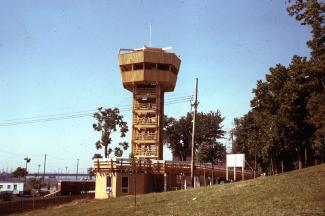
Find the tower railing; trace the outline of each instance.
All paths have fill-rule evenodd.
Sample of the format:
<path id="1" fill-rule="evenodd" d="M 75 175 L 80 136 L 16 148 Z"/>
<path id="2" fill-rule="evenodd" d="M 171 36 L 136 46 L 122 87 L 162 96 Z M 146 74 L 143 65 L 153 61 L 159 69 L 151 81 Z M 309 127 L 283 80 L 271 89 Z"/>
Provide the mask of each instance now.
<path id="1" fill-rule="evenodd" d="M 135 156 L 142 157 L 152 156 L 156 156 L 157 153 L 155 149 L 141 148 L 137 149 L 134 153 L 135 153 Z"/>
<path id="2" fill-rule="evenodd" d="M 139 133 L 141 134 L 137 134 L 135 138 L 137 140 L 156 140 L 157 136 L 157 134 L 155 133 Z"/>
<path id="3" fill-rule="evenodd" d="M 140 124 L 147 125 L 157 124 L 157 120 L 156 117 L 143 117 L 141 118 L 135 118 L 134 121 L 136 124 Z"/>
<path id="4" fill-rule="evenodd" d="M 157 105 L 154 103 L 136 103 L 134 107 L 135 109 L 144 110 L 155 110 L 157 109 Z"/>

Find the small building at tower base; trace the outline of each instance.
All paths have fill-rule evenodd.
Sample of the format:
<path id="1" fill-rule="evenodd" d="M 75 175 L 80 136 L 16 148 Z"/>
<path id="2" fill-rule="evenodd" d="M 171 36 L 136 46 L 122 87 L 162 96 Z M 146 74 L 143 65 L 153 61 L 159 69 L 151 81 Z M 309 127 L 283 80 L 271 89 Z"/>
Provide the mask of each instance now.
<path id="1" fill-rule="evenodd" d="M 96 174 L 95 199 L 106 199 L 110 197 L 119 197 L 129 195 L 150 193 L 184 189 L 190 186 L 190 179 L 191 165 L 190 161 L 175 161 L 153 160 L 147 160 L 123 158 L 107 158 L 103 159 L 94 159 L 94 171 Z M 195 170 L 195 187 L 212 185 L 227 181 L 226 180 L 226 170 L 224 165 L 214 165 L 210 163 L 203 164 L 197 164 Z M 253 173 L 250 171 L 245 171 L 243 176 L 241 170 L 236 170 L 237 176 L 238 176 L 237 180 L 248 179 L 253 178 Z M 234 170 L 229 170 L 230 179 L 232 178 Z"/>

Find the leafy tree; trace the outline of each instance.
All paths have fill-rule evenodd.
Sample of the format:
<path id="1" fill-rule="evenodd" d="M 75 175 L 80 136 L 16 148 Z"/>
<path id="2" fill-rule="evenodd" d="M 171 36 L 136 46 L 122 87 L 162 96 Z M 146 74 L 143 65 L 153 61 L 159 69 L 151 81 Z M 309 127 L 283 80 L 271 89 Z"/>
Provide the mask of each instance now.
<path id="1" fill-rule="evenodd" d="M 171 118 L 165 117 L 164 128 L 164 143 L 171 149 L 173 154 L 177 156 L 183 161 L 188 160 L 188 158 L 191 154 L 191 144 L 192 122 L 192 114 L 187 112 L 187 115 L 182 117 L 178 120 Z M 225 133 L 222 129 L 222 125 L 221 124 L 224 119 L 219 111 L 216 112 L 202 113 L 197 113 L 196 123 L 195 146 L 196 151 L 198 150 L 201 144 L 205 142 L 205 146 L 210 145 L 214 148 L 219 150 L 223 149 L 217 145 L 223 145 L 217 141 L 218 139 L 223 138 Z M 219 153 L 215 153 L 214 156 L 216 158 L 211 158 L 201 157 L 201 160 L 205 162 L 209 161 L 211 162 L 215 159 L 219 157 Z"/>
<path id="2" fill-rule="evenodd" d="M 311 97 L 308 101 L 307 108 L 310 114 L 310 118 L 309 121 L 315 128 L 313 143 L 312 148 L 315 152 L 315 160 L 317 161 L 324 162 L 325 158 L 325 105 L 325 94 L 319 93 L 313 93 Z"/>
<path id="3" fill-rule="evenodd" d="M 325 4 L 323 1 L 313 0 L 288 0 L 290 5 L 287 9 L 289 15 L 292 16 L 303 25 L 309 25 L 312 29 L 311 31 L 312 35 L 312 39 L 307 42 L 308 47 L 311 49 L 311 57 L 313 62 L 324 62 L 325 54 L 325 43 L 324 45 L 325 39 L 324 33 L 325 28 L 324 25 L 325 15 L 324 17 L 325 9 Z"/>
<path id="4" fill-rule="evenodd" d="M 189 113 L 186 117 L 182 117 L 178 120 L 171 118 L 166 117 L 165 119 L 166 119 L 164 123 L 164 142 L 172 151 L 173 155 L 177 155 L 180 159 L 182 161 L 186 161 L 188 156 L 191 154 L 191 118 Z"/>
<path id="5" fill-rule="evenodd" d="M 324 19 L 325 3 L 321 3 L 316 0 L 289 0 L 289 6 L 287 9 L 290 16 L 294 16 L 303 25 L 308 25 L 311 27 L 312 39 L 306 43 L 311 50 L 311 56 L 309 60 L 305 57 L 293 56 L 292 60 L 289 66 L 285 67 L 279 64 L 275 67 L 270 69 L 270 73 L 266 75 L 265 81 L 258 80 L 256 88 L 253 91 L 254 97 L 250 104 L 252 108 L 247 114 L 240 118 L 235 119 L 235 127 L 231 132 L 235 138 L 233 142 L 234 152 L 242 152 L 246 154 L 247 160 L 253 161 L 259 165 L 264 170 L 273 172 L 281 165 L 282 169 L 293 169 L 293 161 L 299 161 L 299 168 L 303 161 L 305 165 L 311 164 L 312 160 L 323 160 L 325 157 L 324 131 L 325 133 L 325 103 L 323 102 L 325 99 L 325 49 L 324 45 L 325 37 Z"/>
<path id="6" fill-rule="evenodd" d="M 120 136 L 121 138 L 125 137 L 127 132 L 128 132 L 128 128 L 127 124 L 124 120 L 123 122 L 123 117 L 124 116 L 120 115 L 120 112 L 118 108 L 113 108 L 103 109 L 102 107 L 98 109 L 98 110 L 93 116 L 96 120 L 97 122 L 93 124 L 93 127 L 95 131 L 101 132 L 101 138 L 95 143 L 96 149 L 100 149 L 104 148 L 104 155 L 106 159 L 113 151 L 113 149 L 109 146 L 112 142 L 111 133 L 116 132 L 119 127 Z M 115 147 L 114 152 L 115 156 L 121 157 L 123 153 L 123 150 L 127 150 L 129 146 L 127 142 L 121 142 L 118 147 Z"/>
<path id="7" fill-rule="evenodd" d="M 324 99 L 325 97 L 325 27 L 324 23 L 325 19 L 325 5 L 324 1 L 310 0 L 289 0 L 290 5 L 287 9 L 290 16 L 292 16 L 303 25 L 307 25 L 311 27 L 311 32 L 312 36 L 311 40 L 307 41 L 307 45 L 311 50 L 311 57 L 308 62 L 309 64 L 307 70 L 305 67 L 305 73 L 306 83 L 301 87 L 310 90 L 310 91 L 306 100 L 306 109 L 309 117 L 308 121 L 314 128 L 313 140 L 310 149 L 315 155 L 315 159 L 321 160 L 325 160 L 325 145 L 324 141 L 325 123 L 325 116 L 321 114 L 325 109 Z"/>
<path id="8" fill-rule="evenodd" d="M 204 163 L 209 162 L 215 164 L 217 164 L 225 161 L 226 153 L 226 147 L 219 142 L 212 142 L 210 141 L 201 143 L 198 149 L 197 158 L 198 161 Z"/>
<path id="9" fill-rule="evenodd" d="M 25 177 L 28 173 L 26 169 L 27 168 L 17 167 L 15 171 L 12 172 L 12 174 L 14 177 L 18 177 L 20 180 L 20 177 Z"/>
<path id="10" fill-rule="evenodd" d="M 92 158 L 93 159 L 99 159 L 104 157 L 101 155 L 101 154 L 95 153 Z"/>
<path id="11" fill-rule="evenodd" d="M 29 179 L 28 183 L 30 188 L 33 189 L 40 189 L 42 184 L 42 180 L 40 179 L 34 178 L 30 178 L 32 179 Z"/>
<path id="12" fill-rule="evenodd" d="M 301 161 L 306 150 L 310 151 L 311 137 L 313 134 L 313 127 L 308 121 L 308 113 L 306 109 L 306 103 L 312 90 L 306 86 L 306 74 L 309 64 L 305 58 L 294 56 L 292 62 L 288 68 L 280 65 L 270 69 L 270 74 L 266 74 L 266 81 L 257 81 L 257 88 L 253 90 L 255 96 L 251 103 L 252 110 L 240 121 L 235 121 L 236 129 L 234 130 L 235 138 L 235 145 L 244 146 L 241 150 L 247 154 L 247 158 L 254 158 L 254 163 L 256 167 L 256 161 L 260 161 L 260 165 L 265 168 L 266 163 L 270 165 L 267 169 L 272 171 L 281 164 L 282 167 L 285 160 L 289 170 L 291 161 L 296 160 Z M 306 164 L 308 158 L 304 158 Z"/>

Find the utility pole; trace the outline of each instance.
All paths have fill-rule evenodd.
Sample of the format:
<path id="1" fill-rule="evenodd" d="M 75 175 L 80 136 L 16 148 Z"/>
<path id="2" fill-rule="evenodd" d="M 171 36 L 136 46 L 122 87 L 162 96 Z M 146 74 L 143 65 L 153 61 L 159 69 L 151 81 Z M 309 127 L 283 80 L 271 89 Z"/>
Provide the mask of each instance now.
<path id="1" fill-rule="evenodd" d="M 193 188 L 195 187 L 194 184 L 194 176 L 195 166 L 194 162 L 195 158 L 195 135 L 196 117 L 198 103 L 197 99 L 198 89 L 198 78 L 196 78 L 195 83 L 195 100 L 193 105 L 194 109 L 193 118 L 192 137 L 191 155 L 191 184 Z"/>
<path id="2" fill-rule="evenodd" d="M 27 157 L 23 159 L 26 161 L 25 171 L 26 170 L 25 180 L 25 184 L 26 184 L 27 176 L 28 170 L 27 172 L 27 167 L 28 163 L 32 160 L 27 156 Z"/>
<path id="3" fill-rule="evenodd" d="M 79 163 L 79 159 L 77 159 L 77 166 L 76 177 L 76 181 L 78 178 L 78 171 Z"/>
<path id="4" fill-rule="evenodd" d="M 38 175 L 37 176 L 39 180 L 39 176 L 40 166 L 42 165 L 38 164 Z"/>
<path id="5" fill-rule="evenodd" d="M 43 174 L 43 183 L 45 180 L 45 175 L 46 165 L 46 161 L 47 155 L 46 153 L 44 157 L 44 161 Z"/>

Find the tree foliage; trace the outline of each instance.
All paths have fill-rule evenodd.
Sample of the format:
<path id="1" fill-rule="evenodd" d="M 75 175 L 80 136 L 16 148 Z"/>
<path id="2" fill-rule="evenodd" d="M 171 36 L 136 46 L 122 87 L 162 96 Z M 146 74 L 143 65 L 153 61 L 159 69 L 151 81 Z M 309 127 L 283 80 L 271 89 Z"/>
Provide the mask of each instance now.
<path id="1" fill-rule="evenodd" d="M 197 154 L 197 160 L 200 162 L 204 163 L 209 162 L 214 164 L 223 163 L 225 159 L 226 153 L 226 147 L 219 142 L 215 142 L 207 141 L 202 143 L 201 144 L 198 149 Z"/>
<path id="2" fill-rule="evenodd" d="M 104 157 L 100 154 L 98 153 L 95 153 L 92 158 L 93 159 L 100 159 Z"/>
<path id="3" fill-rule="evenodd" d="M 324 140 L 325 134 L 325 64 L 324 39 L 325 41 L 324 17 L 325 5 L 315 0 L 291 0 L 288 9 L 289 16 L 294 16 L 301 24 L 311 26 L 312 39 L 306 43 L 311 50 L 311 56 L 309 59 L 294 55 L 288 68 L 278 63 L 274 68 L 270 68 L 269 73 L 265 76 L 265 81 L 259 80 L 255 89 L 253 89 L 254 97 L 251 102 L 251 109 L 247 114 L 240 118 L 235 119 L 235 128 L 231 131 L 234 136 L 233 151 L 245 153 L 247 159 L 254 163 L 257 162 L 262 169 L 272 171 L 277 169 L 280 165 L 284 164 L 285 169 L 292 169 L 295 165 L 295 161 L 303 162 L 307 165 L 317 161 L 321 161 L 325 159 L 325 144 Z"/>
<path id="4" fill-rule="evenodd" d="M 96 149 L 100 149 L 104 148 L 104 157 L 107 158 L 113 151 L 112 147 L 108 147 L 112 142 L 111 134 L 119 129 L 120 135 L 121 138 L 125 137 L 127 132 L 128 132 L 128 128 L 127 123 L 123 121 L 123 117 L 120 113 L 119 108 L 111 108 L 103 109 L 102 107 L 92 116 L 98 121 L 92 125 L 95 131 L 101 132 L 101 138 L 95 143 Z M 129 146 L 128 142 L 120 142 L 118 147 L 114 147 L 114 156 L 121 157 L 123 153 L 123 150 L 127 150 Z M 93 156 L 100 159 L 100 155 L 96 154 Z"/>
<path id="5" fill-rule="evenodd" d="M 28 184 L 31 189 L 40 189 L 42 185 L 42 180 L 38 178 L 31 178 L 30 180 L 29 178 Z"/>
<path id="6" fill-rule="evenodd" d="M 29 172 L 25 169 L 27 168 L 17 167 L 15 171 L 12 172 L 12 175 L 15 177 L 21 178 L 19 177 L 25 177 L 28 173 Z"/>
<path id="7" fill-rule="evenodd" d="M 313 0 L 287 0 L 291 4 L 287 9 L 289 15 L 292 16 L 303 25 L 308 25 L 311 27 L 312 39 L 307 42 L 308 47 L 311 49 L 311 53 L 312 61 L 316 61 L 319 62 L 324 60 L 325 48 L 324 41 L 325 43 L 325 38 L 324 33 L 325 29 L 324 25 L 325 15 L 324 17 L 325 9 L 325 4 L 323 1 Z"/>
<path id="8" fill-rule="evenodd" d="M 225 149 L 223 145 L 217 140 L 224 137 L 225 132 L 222 128 L 221 124 L 224 119 L 219 111 L 215 112 L 203 113 L 204 112 L 197 113 L 196 122 L 195 147 L 197 152 L 204 151 L 208 148 L 212 150 L 209 156 L 203 156 L 203 154 L 197 154 L 200 155 L 198 159 L 202 162 L 215 162 L 219 159 L 222 159 L 221 155 L 224 155 L 218 151 L 223 151 L 225 154 Z M 164 126 L 164 142 L 172 151 L 173 155 L 177 156 L 183 161 L 188 160 L 191 153 L 192 119 L 192 114 L 187 112 L 187 115 L 182 117 L 179 119 L 165 117 Z M 199 148 L 204 143 L 204 147 Z"/>

